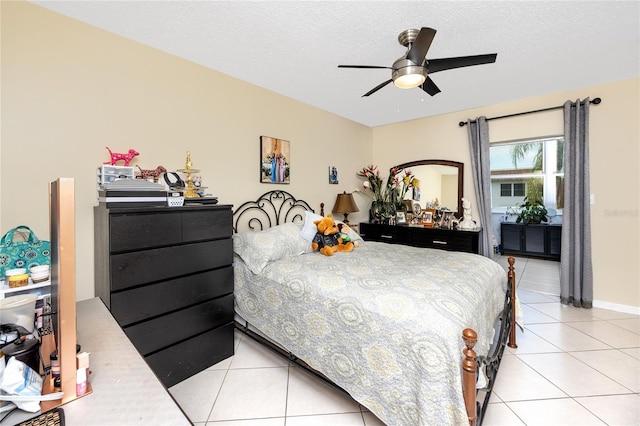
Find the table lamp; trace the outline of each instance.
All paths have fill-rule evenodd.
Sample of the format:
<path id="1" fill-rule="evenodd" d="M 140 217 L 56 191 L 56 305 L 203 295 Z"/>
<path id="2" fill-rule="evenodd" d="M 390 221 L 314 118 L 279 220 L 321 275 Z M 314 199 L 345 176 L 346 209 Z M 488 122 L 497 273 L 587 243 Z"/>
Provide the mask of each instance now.
<path id="1" fill-rule="evenodd" d="M 348 225 L 349 224 L 348 217 L 347 219 L 349 213 L 358 212 L 359 210 L 356 204 L 352 194 L 345 191 L 341 194 L 337 195 L 336 201 L 332 211 L 334 213 L 340 213 L 344 214 L 344 218 L 343 222 Z"/>

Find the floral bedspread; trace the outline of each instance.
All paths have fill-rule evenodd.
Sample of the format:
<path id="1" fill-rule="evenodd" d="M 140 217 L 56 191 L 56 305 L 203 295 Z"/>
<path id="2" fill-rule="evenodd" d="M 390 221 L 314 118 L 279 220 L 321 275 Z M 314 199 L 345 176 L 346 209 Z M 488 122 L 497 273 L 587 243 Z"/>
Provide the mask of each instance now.
<path id="1" fill-rule="evenodd" d="M 462 330 L 468 326 L 478 333 L 477 353 L 485 354 L 490 346 L 495 320 L 504 303 L 506 273 L 497 263 L 477 255 L 371 242 L 366 242 L 350 253 L 338 253 L 329 258 L 317 252 L 294 256 L 268 264 L 259 276 L 253 273 L 235 256 L 235 297 L 237 313 L 255 327 L 335 382 L 388 425 L 468 425 L 462 392 L 461 368 Z"/>

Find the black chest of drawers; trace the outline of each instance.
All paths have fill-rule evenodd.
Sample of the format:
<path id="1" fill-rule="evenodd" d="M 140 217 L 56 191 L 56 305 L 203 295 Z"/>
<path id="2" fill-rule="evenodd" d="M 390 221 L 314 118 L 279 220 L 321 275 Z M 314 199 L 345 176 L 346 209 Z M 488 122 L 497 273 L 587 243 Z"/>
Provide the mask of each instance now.
<path id="1" fill-rule="evenodd" d="M 234 329 L 233 321 L 232 214 L 230 205 L 170 207 L 108 208 L 100 205 L 94 208 L 95 242 L 95 294 L 100 297 L 134 345 L 164 384 L 169 387 L 233 355 Z"/>
<path id="2" fill-rule="evenodd" d="M 473 253 L 478 253 L 479 249 L 479 241 L 480 229 L 470 230 L 454 230 L 434 228 L 430 228 L 419 226 L 375 224 L 369 223 L 360 223 L 360 233 L 364 240 L 376 241 L 397 244 L 401 244 L 419 247 L 441 249 L 451 251 L 459 251 Z"/>

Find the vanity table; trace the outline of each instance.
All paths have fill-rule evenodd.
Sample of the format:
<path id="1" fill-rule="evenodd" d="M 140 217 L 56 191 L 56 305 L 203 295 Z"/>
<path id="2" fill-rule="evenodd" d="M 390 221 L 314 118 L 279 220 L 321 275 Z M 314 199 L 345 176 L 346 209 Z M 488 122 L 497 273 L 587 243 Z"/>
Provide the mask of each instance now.
<path id="1" fill-rule="evenodd" d="M 375 241 L 396 244 L 401 244 L 426 248 L 433 248 L 451 251 L 459 251 L 479 254 L 479 240 L 481 228 L 469 230 L 454 230 L 406 225 L 392 225 L 368 223 L 360 223 L 360 234 L 365 241 Z"/>
<path id="2" fill-rule="evenodd" d="M 360 234 L 364 240 L 407 245 L 426 248 L 433 248 L 451 251 L 458 251 L 479 254 L 479 240 L 482 229 L 478 228 L 467 230 L 454 230 L 411 225 L 391 225 L 365 222 L 359 225 Z M 424 208 L 424 200 L 428 201 L 437 199 L 444 206 L 450 207 L 452 211 L 461 213 L 464 183 L 464 164 L 459 162 L 447 160 L 430 159 L 410 162 L 397 165 L 392 169 L 405 170 L 410 170 L 419 181 L 423 199 L 422 206 Z"/>

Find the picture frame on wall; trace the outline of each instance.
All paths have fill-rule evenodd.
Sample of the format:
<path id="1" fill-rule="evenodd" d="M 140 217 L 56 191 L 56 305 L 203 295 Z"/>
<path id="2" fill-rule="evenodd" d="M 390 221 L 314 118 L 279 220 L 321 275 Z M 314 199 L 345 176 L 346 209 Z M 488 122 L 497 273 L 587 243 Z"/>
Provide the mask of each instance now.
<path id="1" fill-rule="evenodd" d="M 337 184 L 339 183 L 338 174 L 338 170 L 336 166 L 329 166 L 329 183 L 332 184 Z"/>
<path id="2" fill-rule="evenodd" d="M 282 139 L 265 136 L 260 136 L 260 183 L 290 184 L 291 161 L 290 154 L 290 142 Z"/>

